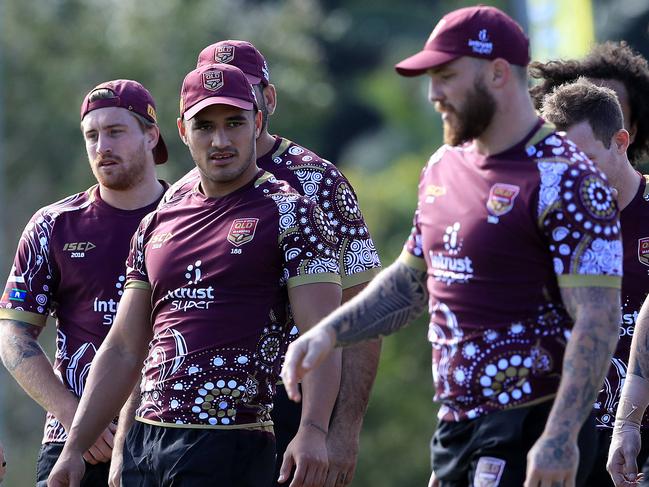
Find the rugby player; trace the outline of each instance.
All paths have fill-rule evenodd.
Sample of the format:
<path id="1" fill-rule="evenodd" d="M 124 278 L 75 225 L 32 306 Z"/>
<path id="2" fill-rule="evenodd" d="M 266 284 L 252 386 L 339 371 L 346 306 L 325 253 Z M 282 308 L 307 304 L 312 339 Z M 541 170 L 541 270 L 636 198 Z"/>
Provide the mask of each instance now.
<path id="1" fill-rule="evenodd" d="M 430 75 L 429 98 L 442 115 L 445 142 L 422 171 L 413 229 L 400 258 L 374 280 L 368 288 L 289 347 L 283 373 L 289 397 L 300 399 L 295 382 L 334 347 L 397 331 L 429 306 L 436 399 L 441 402 L 438 426 L 431 443 L 433 477 L 430 484 L 446 487 L 477 485 L 524 487 L 584 485 L 590 467 L 595 431 L 591 408 L 616 344 L 619 319 L 622 254 L 618 208 L 604 176 L 581 151 L 536 115 L 527 87 L 528 39 L 518 24 L 495 7 L 477 6 L 452 11 L 437 24 L 422 51 L 395 65 L 402 76 Z"/>
<path id="2" fill-rule="evenodd" d="M 66 445 L 48 485 L 76 485 L 84 468 L 79 456 L 93 436 L 107 424 L 135 386 L 145 356 L 140 405 L 126 440 L 122 481 L 125 485 L 214 485 L 269 486 L 273 481 L 275 446 L 270 415 L 286 325 L 286 307 L 290 304 L 298 327 L 305 330 L 340 304 L 341 292 L 335 236 L 322 208 L 256 166 L 255 141 L 261 130 L 262 121 L 253 90 L 242 71 L 228 64 L 209 64 L 196 69 L 184 77 L 178 130 L 199 169 L 200 178 L 190 191 L 165 203 L 143 220 L 132 241 L 125 292 L 114 325 L 96 359 Z M 303 384 L 306 400 L 296 442 L 314 445 L 310 450 L 318 453 L 296 467 L 292 487 L 323 485 L 327 474 L 326 431 L 338 390 L 340 375 L 340 355 L 334 356 Z"/>
<path id="3" fill-rule="evenodd" d="M 155 104 L 151 95 L 140 83 L 130 80 L 113 80 L 96 86 L 86 96 L 81 106 L 81 128 L 91 169 L 98 183 L 89 189 L 38 210 L 27 225 L 20 239 L 14 262 L 0 304 L 0 355 L 5 366 L 24 390 L 48 412 L 42 444 L 37 464 L 37 486 L 43 486 L 66 441 L 79 400 L 85 388 L 88 371 L 98 349 L 113 324 L 125 281 L 124 263 L 129 251 L 129 243 L 142 218 L 156 207 L 167 186 L 156 179 L 155 165 L 167 161 L 167 150 L 157 125 Z M 107 486 L 115 425 L 108 425 L 93 437 L 83 456 L 88 463 L 82 486 Z M 46 324 L 48 313 L 56 317 L 57 334 L 55 363 L 52 367 L 38 342 L 38 337 Z"/>
<path id="4" fill-rule="evenodd" d="M 596 421 L 598 429 L 598 449 L 594 468 L 587 485 L 594 487 L 609 487 L 614 484 L 606 473 L 606 466 L 615 414 L 620 397 L 621 388 L 627 373 L 627 364 L 635 320 L 649 289 L 649 234 L 646 230 L 646 220 L 649 216 L 647 176 L 643 176 L 634 169 L 625 153 L 631 138 L 624 127 L 622 110 L 615 92 L 610 89 L 599 87 L 582 78 L 575 82 L 559 86 L 544 98 L 541 111 L 543 118 L 552 123 L 560 130 L 565 131 L 568 138 L 573 142 L 605 173 L 610 184 L 616 190 L 622 228 L 623 256 L 622 305 L 622 320 L 620 324 L 619 342 L 606 378 L 595 405 Z M 649 453 L 649 440 L 638 454 L 638 462 L 643 465 Z"/>

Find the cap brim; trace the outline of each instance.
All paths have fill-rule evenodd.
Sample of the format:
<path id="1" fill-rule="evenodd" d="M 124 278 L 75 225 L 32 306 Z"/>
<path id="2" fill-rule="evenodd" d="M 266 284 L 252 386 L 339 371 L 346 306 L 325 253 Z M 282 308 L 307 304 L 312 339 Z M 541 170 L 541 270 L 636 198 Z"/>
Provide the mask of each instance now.
<path id="1" fill-rule="evenodd" d="M 165 163 L 168 159 L 168 151 L 165 143 L 160 133 L 159 138 L 157 145 L 153 149 L 154 162 L 157 164 L 161 164 Z"/>
<path id="2" fill-rule="evenodd" d="M 427 70 L 449 62 L 460 57 L 458 54 L 439 51 L 427 50 L 423 50 L 407 58 L 395 65 L 395 69 L 400 75 L 408 77 L 416 76 L 424 74 Z"/>
<path id="3" fill-rule="evenodd" d="M 245 110 L 253 110 L 254 106 L 252 102 L 248 102 L 237 98 L 229 97 L 211 97 L 203 100 L 186 110 L 183 115 L 184 120 L 188 120 L 192 118 L 203 109 L 209 106 L 217 104 L 221 104 L 233 106 Z"/>
<path id="4" fill-rule="evenodd" d="M 262 82 L 262 78 L 257 77 L 244 72 L 244 74 L 250 84 L 253 85 L 253 86 Z"/>

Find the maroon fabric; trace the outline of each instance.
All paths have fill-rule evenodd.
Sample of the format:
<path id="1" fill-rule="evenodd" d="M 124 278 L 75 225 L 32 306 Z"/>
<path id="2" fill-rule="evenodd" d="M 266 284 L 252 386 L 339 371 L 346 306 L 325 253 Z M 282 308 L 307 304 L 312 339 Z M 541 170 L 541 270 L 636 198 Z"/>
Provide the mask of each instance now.
<path id="1" fill-rule="evenodd" d="M 398 73 L 404 76 L 414 76 L 421 75 L 427 70 L 463 56 L 468 56 L 483 59 L 503 58 L 512 64 L 525 66 L 530 62 L 529 49 L 529 40 L 518 23 L 502 11 L 494 7 L 481 5 L 456 10 L 443 17 L 431 33 L 422 51 L 398 63 L 395 67 Z"/>
<path id="2" fill-rule="evenodd" d="M 88 112 L 96 109 L 110 107 L 120 107 L 134 112 L 143 117 L 152 123 L 157 124 L 157 119 L 155 103 L 149 91 L 142 85 L 136 81 L 121 79 L 100 83 L 87 94 L 82 102 L 80 114 L 82 120 Z M 168 152 L 161 133 L 158 142 L 153 151 L 155 163 L 160 165 L 168 160 Z M 90 101 L 94 92 L 103 89 L 111 91 L 114 96 L 107 98 L 99 98 L 93 101 Z"/>
<path id="3" fill-rule="evenodd" d="M 286 331 L 287 287 L 312 282 L 339 282 L 336 238 L 320 207 L 261 170 L 259 179 L 222 198 L 208 198 L 198 191 L 198 184 L 181 198 L 169 202 L 145 218 L 134 238 L 128 262 L 127 282 L 148 283 L 152 290 L 152 318 L 154 335 L 145 364 L 139 417 L 158 423 L 217 426 L 268 422 L 279 371 L 283 337 Z"/>
<path id="4" fill-rule="evenodd" d="M 269 83 L 269 71 L 267 63 L 263 55 L 250 42 L 238 40 L 224 40 L 210 45 L 203 49 L 199 54 L 197 61 L 197 68 L 205 65 L 222 63 L 231 64 L 242 70 L 252 85 L 260 83 L 266 87 Z"/>
<path id="5" fill-rule="evenodd" d="M 143 208 L 130 211 L 114 208 L 101 200 L 96 185 L 85 192 L 74 195 L 39 210 L 28 223 L 20 239 L 13 265 L 0 304 L 0 318 L 17 319 L 31 323 L 44 322 L 49 313 L 56 318 L 57 332 L 55 371 L 66 387 L 78 397 L 82 394 L 94 355 L 110 329 L 124 287 L 126 271 L 124 263 L 128 254 L 130 240 L 142 218 L 156 207 L 158 202 Z M 65 431 L 59 422 L 48 412 L 44 442 L 61 442 L 66 440 Z"/>
<path id="6" fill-rule="evenodd" d="M 182 84 L 181 95 L 180 114 L 186 120 L 190 119 L 207 106 L 214 104 L 221 104 L 232 105 L 247 110 L 251 110 L 257 106 L 254 90 L 242 71 L 235 66 L 224 64 L 212 64 L 199 67 L 187 74 Z"/>
<path id="7" fill-rule="evenodd" d="M 556 394 L 559 382 L 564 351 L 573 323 L 562 303 L 559 287 L 565 285 L 619 287 L 622 268 L 622 251 L 617 206 L 603 175 L 575 145 L 543 126 L 523 144 L 491 157 L 481 156 L 468 145 L 460 147 L 445 146 L 432 156 L 422 174 L 414 228 L 401 259 L 407 264 L 427 269 L 431 316 L 429 338 L 432 344 L 433 366 L 437 400 L 443 403 L 439 413 L 441 419 L 452 421 L 474 418 L 495 411 L 530 403 Z"/>
<path id="8" fill-rule="evenodd" d="M 644 176 L 634 198 L 621 212 L 621 220 L 624 251 L 622 289 L 622 320 L 619 327 L 619 340 L 609 371 L 595 403 L 596 423 L 598 428 L 613 428 L 616 410 L 619 402 L 623 382 L 626 377 L 631 344 L 639 311 L 649 291 L 649 230 L 646 223 L 649 219 L 649 202 L 647 182 L 648 176 Z M 642 429 L 649 429 L 649 414 L 644 415 Z"/>

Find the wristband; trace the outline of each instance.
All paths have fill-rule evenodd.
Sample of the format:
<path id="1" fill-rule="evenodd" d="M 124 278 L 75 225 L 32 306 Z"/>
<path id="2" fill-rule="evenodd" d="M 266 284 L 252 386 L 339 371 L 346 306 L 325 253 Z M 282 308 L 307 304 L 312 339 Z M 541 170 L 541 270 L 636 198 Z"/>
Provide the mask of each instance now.
<path id="1" fill-rule="evenodd" d="M 649 404 L 649 380 L 634 374 L 627 374 L 622 391 L 616 414 L 616 418 L 615 423 L 633 423 L 640 426 L 646 409 Z"/>

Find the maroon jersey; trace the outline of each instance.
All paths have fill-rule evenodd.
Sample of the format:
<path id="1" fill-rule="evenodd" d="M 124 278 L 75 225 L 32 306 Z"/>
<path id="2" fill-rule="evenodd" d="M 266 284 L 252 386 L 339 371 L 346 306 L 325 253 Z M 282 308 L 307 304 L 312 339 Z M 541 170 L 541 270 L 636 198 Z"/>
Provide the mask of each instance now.
<path id="1" fill-rule="evenodd" d="M 623 250 L 622 307 L 622 317 L 619 329 L 619 341 L 608 373 L 594 406 L 598 428 L 613 428 L 616 411 L 619 402 L 621 390 L 627 373 L 628 362 L 635 325 L 639 311 L 649 291 L 649 230 L 646 223 L 649 218 L 649 187 L 647 183 L 648 176 L 643 176 L 634 198 L 621 212 L 620 218 L 622 230 Z M 649 416 L 645 415 L 642 425 L 644 429 L 649 428 Z"/>
<path id="2" fill-rule="evenodd" d="M 129 243 L 142 218 L 157 207 L 158 202 L 136 210 L 123 210 L 112 207 L 100 198 L 99 187 L 95 185 L 83 193 L 76 194 L 39 210 L 28 223 L 20 239 L 13 266 L 0 302 L 0 318 L 20 321 L 44 327 L 48 313 L 56 318 L 57 328 L 56 356 L 54 366 L 55 372 L 69 390 L 78 397 L 82 395 L 91 364 L 96 352 L 112 325 L 125 281 L 125 261 L 129 251 Z M 43 442 L 65 442 L 66 433 L 60 422 L 48 412 Z"/>
<path id="3" fill-rule="evenodd" d="M 553 127 L 540 123 L 520 144 L 504 152 L 487 157 L 480 155 L 469 145 L 458 147 L 444 146 L 433 155 L 421 175 L 418 204 L 413 231 L 400 258 L 404 263 L 428 272 L 431 317 L 429 335 L 433 348 L 433 367 L 437 400 L 442 402 L 439 419 L 454 421 L 473 418 L 495 411 L 549 399 L 558 389 L 564 351 L 573 323 L 562 302 L 558 288 L 580 286 L 620 287 L 622 264 L 619 217 L 616 204 L 604 176 L 575 145 L 553 131 Z"/>
<path id="4" fill-rule="evenodd" d="M 272 424 L 269 415 L 279 370 L 283 337 L 286 332 L 287 288 L 317 282 L 340 283 L 335 235 L 321 208 L 266 172 L 260 171 L 257 178 L 229 195 L 217 199 L 207 197 L 199 191 L 199 183 L 182 196 L 173 199 L 145 218 L 134 238 L 128 262 L 127 286 L 142 287 L 151 290 L 153 337 L 143 372 L 141 404 L 137 414 L 138 420 L 155 424 L 226 428 Z"/>

